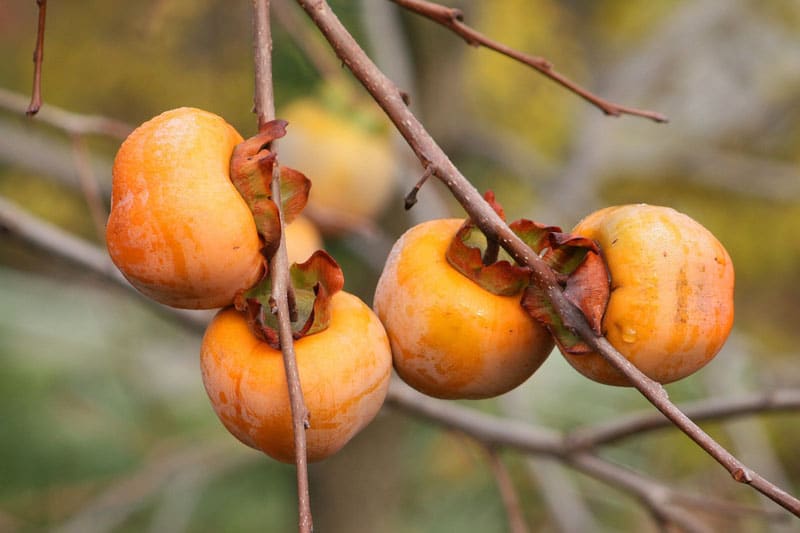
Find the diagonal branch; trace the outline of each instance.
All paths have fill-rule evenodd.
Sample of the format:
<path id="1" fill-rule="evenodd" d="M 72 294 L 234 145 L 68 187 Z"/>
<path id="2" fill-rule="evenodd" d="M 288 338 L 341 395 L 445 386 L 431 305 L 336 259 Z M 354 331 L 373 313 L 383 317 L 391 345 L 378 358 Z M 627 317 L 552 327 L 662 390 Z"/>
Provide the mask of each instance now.
<path id="1" fill-rule="evenodd" d="M 545 295 L 565 324 L 614 367 L 625 375 L 631 385 L 635 387 L 659 410 L 727 470 L 737 481 L 748 484 L 800 518 L 800 501 L 747 467 L 700 428 L 671 402 L 663 386 L 644 375 L 603 337 L 597 337 L 581 311 L 569 302 L 562 291 L 553 271 L 517 236 L 482 198 L 480 194 L 455 166 L 405 104 L 402 93 L 373 63 L 336 16 L 324 0 L 297 0 L 326 37 L 338 56 L 384 110 L 425 167 L 432 164 L 436 169 L 435 174 L 450 190 L 453 195 L 490 240 L 496 240 L 519 264 L 530 267 L 532 281 Z"/>
<path id="2" fill-rule="evenodd" d="M 488 48 L 529 66 L 594 105 L 607 115 L 620 116 L 624 114 L 643 117 L 661 123 L 668 121 L 667 117 L 657 112 L 629 107 L 613 103 L 594 94 L 574 82 L 554 69 L 552 63 L 541 57 L 528 55 L 491 39 L 469 26 L 463 23 L 463 14 L 460 9 L 443 6 L 423 0 L 390 0 L 399 6 L 423 16 L 449 29 L 462 38 L 470 45 Z"/>

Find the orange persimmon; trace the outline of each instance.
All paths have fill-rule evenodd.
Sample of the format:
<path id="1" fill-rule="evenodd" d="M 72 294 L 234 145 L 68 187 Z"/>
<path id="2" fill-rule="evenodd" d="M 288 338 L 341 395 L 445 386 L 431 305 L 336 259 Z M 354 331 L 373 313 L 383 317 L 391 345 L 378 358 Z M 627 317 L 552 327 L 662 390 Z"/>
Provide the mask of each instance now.
<path id="1" fill-rule="evenodd" d="M 238 291 L 252 286 L 264 271 L 260 242 L 251 211 L 230 180 L 229 167 L 233 148 L 243 140 L 233 127 L 214 114 L 197 109 L 184 107 L 165 112 L 139 126 L 122 144 L 114 160 L 111 210 L 106 233 L 107 246 L 112 260 L 134 287 L 156 301 L 178 308 L 214 308 L 229 305 Z"/>
<path id="2" fill-rule="evenodd" d="M 382 325 L 371 309 L 355 296 L 339 290 L 331 299 L 331 320 L 326 330 L 296 340 L 294 345 L 300 380 L 305 402 L 310 414 L 310 427 L 307 431 L 307 451 L 309 461 L 319 461 L 338 451 L 377 414 L 385 398 L 391 373 L 391 357 L 389 343 Z M 221 310 L 207 328 L 201 347 L 201 365 L 204 384 L 214 409 L 224 426 L 243 443 L 261 451 L 278 460 L 289 463 L 294 463 L 293 425 L 282 354 L 252 334 L 244 317 L 233 308 Z"/>
<path id="3" fill-rule="evenodd" d="M 323 248 L 323 242 L 319 231 L 314 223 L 304 216 L 299 216 L 285 227 L 285 236 L 289 263 L 300 263 L 306 261 L 315 251 Z"/>
<path id="4" fill-rule="evenodd" d="M 289 122 L 288 133 L 280 142 L 279 155 L 281 163 L 297 169 L 313 179 L 313 194 L 309 197 L 308 212 L 326 233 L 333 233 L 351 230 L 377 217 L 386 206 L 394 188 L 395 163 L 389 136 L 381 132 L 372 132 L 353 119 L 353 114 L 337 113 L 316 100 L 299 98 L 280 111 L 279 116 Z"/>
<path id="5" fill-rule="evenodd" d="M 731 259 L 724 247 L 707 229 L 688 216 L 666 207 L 638 204 L 605 208 L 589 215 L 574 228 L 573 232 L 595 240 L 600 246 L 610 274 L 611 294 L 602 323 L 603 333 L 615 348 L 645 374 L 658 382 L 667 383 L 683 378 L 703 367 L 717 354 L 727 338 L 732 326 L 734 313 L 734 271 Z M 612 385 L 628 385 L 627 380 L 598 354 L 564 354 L 570 364 L 590 379 Z"/>
<path id="6" fill-rule="evenodd" d="M 446 258 L 448 247 L 464 221 L 457 219 L 440 219 L 423 223 L 410 229 L 394 245 L 378 283 L 374 299 L 374 308 L 386 328 L 391 343 L 395 370 L 403 380 L 423 393 L 440 398 L 487 398 L 507 392 L 524 382 L 542 363 L 553 348 L 552 336 L 522 309 L 519 296 L 500 296 L 489 292 L 453 268 Z"/>

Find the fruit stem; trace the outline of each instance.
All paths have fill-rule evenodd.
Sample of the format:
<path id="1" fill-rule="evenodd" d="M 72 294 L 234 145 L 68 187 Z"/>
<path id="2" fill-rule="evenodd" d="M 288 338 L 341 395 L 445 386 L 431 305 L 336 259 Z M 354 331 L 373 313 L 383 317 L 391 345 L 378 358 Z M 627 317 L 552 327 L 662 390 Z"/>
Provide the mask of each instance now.
<path id="1" fill-rule="evenodd" d="M 487 245 L 483 255 L 482 260 L 483 264 L 488 266 L 497 262 L 500 248 L 497 240 L 492 238 L 487 237 Z"/>

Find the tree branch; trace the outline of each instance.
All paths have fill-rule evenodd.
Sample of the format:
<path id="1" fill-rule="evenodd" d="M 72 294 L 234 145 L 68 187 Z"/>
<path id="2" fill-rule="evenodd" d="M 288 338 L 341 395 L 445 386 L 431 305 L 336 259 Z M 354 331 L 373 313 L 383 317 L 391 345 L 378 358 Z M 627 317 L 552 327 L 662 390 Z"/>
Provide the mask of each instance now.
<path id="1" fill-rule="evenodd" d="M 491 416 L 453 403 L 424 396 L 395 378 L 391 384 L 386 401 L 388 405 L 452 430 L 464 433 L 489 447 L 514 449 L 525 454 L 550 456 L 589 476 L 627 492 L 643 503 L 658 520 L 666 519 L 691 531 L 698 531 L 697 520 L 691 520 L 681 506 L 687 506 L 710 510 L 714 509 L 726 514 L 749 514 L 764 515 L 764 510 L 699 495 L 687 495 L 621 466 L 605 460 L 589 452 L 569 446 L 570 437 L 559 432 L 508 419 Z M 780 519 L 786 517 L 785 513 L 770 512 L 767 516 L 773 519 Z"/>
<path id="2" fill-rule="evenodd" d="M 653 405 L 729 471 L 736 481 L 748 484 L 800 518 L 800 501 L 748 468 L 714 440 L 671 403 L 663 386 L 644 375 L 603 337 L 597 337 L 581 312 L 566 299 L 554 274 L 534 252 L 517 237 L 482 198 L 480 194 L 460 172 L 406 106 L 400 91 L 374 64 L 338 19 L 324 0 L 297 0 L 328 40 L 335 52 L 383 109 L 406 140 L 424 167 L 434 165 L 436 175 L 447 187 L 487 237 L 498 241 L 519 264 L 530 267 L 532 282 L 544 293 L 556 312 L 568 327 L 587 342 L 589 346 L 625 375 L 631 385 L 635 386 Z"/>
<path id="3" fill-rule="evenodd" d="M 279 164 L 274 164 L 271 185 L 272 200 L 278 206 L 281 229 L 279 246 L 269 263 L 269 272 L 272 284 L 271 306 L 278 319 L 278 331 L 287 383 L 292 417 L 298 500 L 298 528 L 301 533 L 311 533 L 313 526 L 309 492 L 306 430 L 309 426 L 309 413 L 304 401 L 294 347 L 290 318 L 290 296 L 291 286 L 283 215 L 280 211 L 281 201 Z M 263 130 L 265 124 L 275 118 L 275 110 L 272 77 L 272 41 L 269 11 L 270 0 L 253 0 L 253 20 L 255 79 L 255 111 L 257 115 L 259 130 Z"/>
<path id="4" fill-rule="evenodd" d="M 517 492 L 512 479 L 506 466 L 502 460 L 497 449 L 489 446 L 484 446 L 484 450 L 487 456 L 487 460 L 494 476 L 506 511 L 510 533 L 529 533 L 529 529 L 524 517 Z"/>
<path id="5" fill-rule="evenodd" d="M 47 0 L 37 0 L 38 10 L 39 8 L 38 20 L 37 39 L 33 57 L 34 65 L 34 73 L 32 94 L 30 103 L 26 111 L 27 115 L 32 116 L 36 114 L 42 106 L 41 85 L 41 81 L 45 28 Z"/>
<path id="6" fill-rule="evenodd" d="M 48 106 L 38 112 L 36 116 L 36 121 L 45 123 L 74 135 L 97 134 L 123 140 L 135 129 L 130 125 L 118 120 L 96 115 L 88 115 L 71 112 L 49 104 Z M 25 97 L 0 87 L 0 107 L 14 113 L 24 114 L 27 106 Z"/>
<path id="7" fill-rule="evenodd" d="M 704 421 L 717 420 L 768 412 L 793 411 L 800 409 L 800 389 L 781 389 L 760 393 L 756 393 L 745 396 L 729 398 L 713 398 L 682 406 L 681 410 L 695 421 Z M 618 417 L 611 421 L 577 429 L 571 432 L 566 442 L 570 449 L 577 450 L 593 448 L 631 437 L 641 435 L 647 432 L 672 426 L 671 421 L 656 413 L 647 412 Z"/>
<path id="8" fill-rule="evenodd" d="M 585 89 L 555 70 L 549 61 L 541 57 L 533 56 L 520 52 L 487 37 L 463 23 L 463 14 L 460 9 L 446 7 L 423 0 L 390 0 L 408 10 L 423 16 L 449 29 L 465 40 L 469 45 L 486 47 L 529 66 L 584 99 L 598 108 L 607 115 L 618 116 L 625 114 L 643 117 L 661 123 L 669 121 L 664 115 L 656 112 L 619 105 L 604 99 Z"/>

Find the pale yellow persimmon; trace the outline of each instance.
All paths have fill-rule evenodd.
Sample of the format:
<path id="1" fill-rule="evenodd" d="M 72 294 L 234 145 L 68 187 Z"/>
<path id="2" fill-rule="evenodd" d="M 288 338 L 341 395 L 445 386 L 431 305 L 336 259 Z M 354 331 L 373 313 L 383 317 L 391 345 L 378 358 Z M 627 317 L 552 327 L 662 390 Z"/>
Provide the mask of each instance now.
<path id="1" fill-rule="evenodd" d="M 717 354 L 727 338 L 732 327 L 734 314 L 734 271 L 731 259 L 724 247 L 707 229 L 688 216 L 666 207 L 638 204 L 605 208 L 589 215 L 574 228 L 573 232 L 594 239 L 601 247 L 611 277 L 611 295 L 602 323 L 603 332 L 613 346 L 645 374 L 656 381 L 667 383 L 683 378 L 703 367 Z M 564 354 L 569 363 L 584 375 L 598 382 L 615 385 L 628 385 L 627 380 L 598 354 L 578 355 Z"/>
<path id="2" fill-rule="evenodd" d="M 376 416 L 387 394 L 391 370 L 390 346 L 383 326 L 369 307 L 353 295 L 340 290 L 331 299 L 331 322 L 326 330 L 298 339 L 294 345 L 303 396 L 310 415 L 310 427 L 307 431 L 307 452 L 309 461 L 319 461 L 338 451 Z M 291 412 L 282 354 L 254 336 L 242 315 L 231 307 L 220 311 L 208 327 L 202 342 L 201 353 L 201 366 L 204 385 L 216 413 L 226 428 L 243 443 L 286 463 L 294 463 L 294 447 Z"/>
<path id="3" fill-rule="evenodd" d="M 320 233 L 315 224 L 310 220 L 303 216 L 299 216 L 286 226 L 286 244 L 289 263 L 301 263 L 306 261 L 314 252 L 323 248 L 323 241 Z"/>
<path id="4" fill-rule="evenodd" d="M 487 398 L 507 392 L 524 382 L 542 363 L 553 348 L 553 342 L 548 332 L 525 313 L 520 304 L 520 296 L 499 296 L 492 294 L 458 272 L 447 262 L 446 250 L 464 220 L 441 218 L 412 227 L 395 243 L 376 288 L 374 308 L 385 326 L 391 343 L 395 369 L 402 379 L 422 393 L 441 398 Z"/>
<path id="5" fill-rule="evenodd" d="M 303 172 L 313 183 L 308 205 L 309 212 L 326 232 L 347 231 L 366 221 L 373 221 L 386 206 L 394 187 L 394 160 L 388 136 L 372 133 L 328 109 L 316 100 L 300 99 L 279 110 L 279 117 L 289 122 L 286 136 L 280 141 L 278 150 L 281 163 Z"/>
<path id="6" fill-rule="evenodd" d="M 112 260 L 134 287 L 156 301 L 178 308 L 214 308 L 230 305 L 237 291 L 248 288 L 258 280 L 263 270 L 259 238 L 251 212 L 229 178 L 229 164 L 234 147 L 244 139 L 219 116 L 197 109 L 184 107 L 165 112 L 139 126 L 122 144 L 114 160 L 111 210 L 106 233 L 107 246 Z"/>

